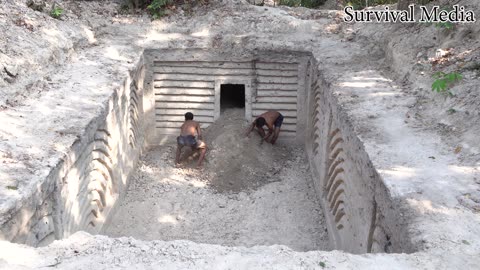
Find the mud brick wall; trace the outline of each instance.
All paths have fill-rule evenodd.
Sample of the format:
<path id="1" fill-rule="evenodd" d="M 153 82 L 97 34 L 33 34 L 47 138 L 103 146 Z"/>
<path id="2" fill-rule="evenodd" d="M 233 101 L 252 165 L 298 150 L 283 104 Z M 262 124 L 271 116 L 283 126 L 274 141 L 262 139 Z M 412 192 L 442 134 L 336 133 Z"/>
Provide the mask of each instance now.
<path id="1" fill-rule="evenodd" d="M 282 138 L 292 140 L 303 141 L 304 128 L 303 107 L 298 105 L 305 102 L 305 68 L 307 56 L 301 54 L 269 52 L 245 55 L 240 57 L 216 55 L 206 51 L 196 50 L 190 50 L 184 51 L 172 50 L 170 51 L 155 51 L 147 52 L 146 56 L 152 68 L 147 76 L 147 80 L 151 81 L 149 93 L 152 108 L 149 122 L 156 128 L 151 131 L 151 144 L 159 144 L 167 138 L 177 135 L 179 128 L 184 120 L 184 114 L 188 111 L 194 113 L 196 119 L 205 128 L 220 117 L 220 97 L 222 84 L 241 84 L 245 86 L 245 119 L 249 121 L 268 110 L 278 110 L 286 117 L 282 126 Z"/>

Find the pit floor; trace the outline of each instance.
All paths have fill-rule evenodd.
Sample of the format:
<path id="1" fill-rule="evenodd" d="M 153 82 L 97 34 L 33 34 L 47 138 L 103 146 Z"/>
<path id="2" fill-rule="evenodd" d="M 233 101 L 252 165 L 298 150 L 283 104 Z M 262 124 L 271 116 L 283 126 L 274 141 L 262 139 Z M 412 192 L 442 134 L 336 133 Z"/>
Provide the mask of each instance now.
<path id="1" fill-rule="evenodd" d="M 105 227 L 103 234 L 113 237 L 128 236 L 144 240 L 189 240 L 199 243 L 217 244 L 226 246 L 285 245 L 297 251 L 328 250 L 328 235 L 322 210 L 313 186 L 304 151 L 299 147 L 284 145 L 259 144 L 260 139 L 257 134 L 253 134 L 248 138 L 244 138 L 240 131 L 244 129 L 246 124 L 239 124 L 242 112 L 238 111 L 228 115 L 204 133 L 209 146 L 203 171 L 189 168 L 195 164 L 195 155 L 184 154 L 184 168 L 174 168 L 175 145 L 161 146 L 152 149 L 143 156 L 130 181 L 130 185 L 125 198 L 116 212 Z"/>

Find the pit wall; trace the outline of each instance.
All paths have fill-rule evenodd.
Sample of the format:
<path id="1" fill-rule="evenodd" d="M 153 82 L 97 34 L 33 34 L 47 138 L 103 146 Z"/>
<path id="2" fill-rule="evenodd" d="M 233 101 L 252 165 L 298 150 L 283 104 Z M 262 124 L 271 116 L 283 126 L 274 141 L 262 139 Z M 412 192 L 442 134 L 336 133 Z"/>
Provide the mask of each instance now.
<path id="1" fill-rule="evenodd" d="M 267 110 L 278 110 L 286 117 L 282 126 L 282 138 L 303 143 L 305 126 L 304 107 L 297 105 L 305 103 L 305 71 L 308 58 L 305 54 L 290 52 L 266 52 L 244 53 L 240 56 L 223 55 L 203 50 L 190 49 L 188 50 L 156 50 L 146 51 L 145 58 L 149 67 L 146 78 L 146 98 L 149 102 L 151 114 L 147 116 L 149 127 L 149 144 L 157 145 L 171 140 L 178 135 L 179 128 L 184 120 L 184 114 L 189 111 L 194 113 L 196 119 L 204 129 L 219 118 L 221 113 L 220 97 L 222 84 L 245 84 L 245 120 L 250 121 Z"/>
<path id="2" fill-rule="evenodd" d="M 326 216 L 331 245 L 335 249 L 342 250 L 353 253 L 404 252 L 413 252 L 409 244 L 405 225 L 399 222 L 400 212 L 390 198 L 389 193 L 372 164 L 360 140 L 355 134 L 354 128 L 347 115 L 338 104 L 334 91 L 325 81 L 320 72 L 311 68 L 309 80 L 311 86 L 308 90 L 308 123 L 307 134 L 305 143 L 316 190 L 319 195 Z M 312 61 L 312 67 L 317 65 Z"/>
<path id="3" fill-rule="evenodd" d="M 126 192 L 128 175 L 136 165 L 144 145 L 143 98 L 143 89 L 145 70 L 143 57 L 124 81 L 123 86 L 115 90 L 107 103 L 103 112 L 89 123 L 84 133 L 72 146 L 65 159 L 54 168 L 38 190 L 22 208 L 11 216 L 0 228 L 0 239 L 36 246 L 47 244 L 55 239 L 65 238 L 77 231 L 83 230 L 94 234 L 100 232 L 102 228 L 112 213 L 116 204 Z"/>

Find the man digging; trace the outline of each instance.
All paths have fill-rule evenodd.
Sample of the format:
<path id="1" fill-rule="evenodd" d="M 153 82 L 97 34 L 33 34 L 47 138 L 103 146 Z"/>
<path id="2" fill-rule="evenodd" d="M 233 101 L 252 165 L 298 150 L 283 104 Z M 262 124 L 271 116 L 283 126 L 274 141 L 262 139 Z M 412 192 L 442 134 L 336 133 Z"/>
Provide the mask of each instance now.
<path id="1" fill-rule="evenodd" d="M 199 123 L 193 120 L 194 116 L 190 111 L 185 114 L 185 121 L 182 125 L 180 129 L 181 129 L 180 136 L 177 137 L 177 147 L 175 163 L 178 168 L 180 165 L 180 159 L 181 151 L 184 146 L 192 147 L 192 150 L 200 150 L 200 156 L 197 164 L 197 168 L 201 167 L 206 154 L 207 146 L 201 139 L 202 135 Z M 198 135 L 198 141 L 197 139 L 195 135 Z"/>
<path id="2" fill-rule="evenodd" d="M 284 119 L 283 115 L 276 111 L 267 111 L 256 118 L 252 123 L 250 127 L 246 132 L 246 136 L 248 136 L 252 130 L 256 127 L 258 132 L 262 138 L 262 142 L 264 140 L 269 143 L 274 144 L 278 138 L 280 132 L 280 128 L 282 124 Z M 266 124 L 269 131 L 266 136 L 263 127 Z"/>

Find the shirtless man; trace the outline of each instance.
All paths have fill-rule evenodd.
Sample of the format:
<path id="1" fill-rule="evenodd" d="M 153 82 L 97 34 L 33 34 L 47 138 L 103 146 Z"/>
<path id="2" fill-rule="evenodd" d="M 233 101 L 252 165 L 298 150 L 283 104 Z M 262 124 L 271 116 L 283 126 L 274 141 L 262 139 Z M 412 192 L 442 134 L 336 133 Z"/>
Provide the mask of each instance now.
<path id="1" fill-rule="evenodd" d="M 281 126 L 284 118 L 283 115 L 276 111 L 267 111 L 255 119 L 247 131 L 245 136 L 248 136 L 252 130 L 256 127 L 258 132 L 262 138 L 262 140 L 269 142 L 273 145 L 276 141 L 279 135 Z M 266 124 L 269 131 L 266 136 L 263 127 Z M 273 135 L 270 139 L 270 137 L 273 133 Z"/>
<path id="2" fill-rule="evenodd" d="M 194 115 L 190 112 L 185 113 L 185 121 L 181 127 L 181 131 L 180 136 L 177 137 L 177 148 L 175 162 L 176 166 L 180 166 L 179 162 L 182 148 L 185 146 L 189 146 L 194 150 L 200 149 L 200 156 L 197 164 L 197 168 L 201 167 L 206 154 L 207 146 L 204 142 L 200 140 L 202 136 L 200 127 L 199 123 L 193 120 Z M 198 136 L 198 141 L 195 135 L 197 134 Z"/>

